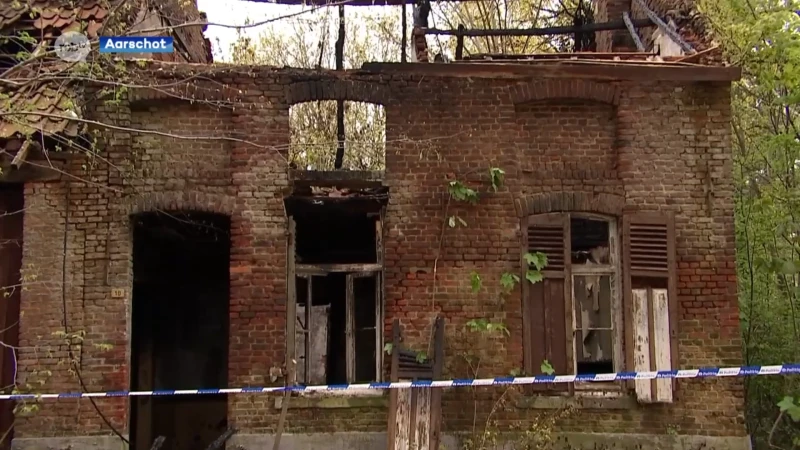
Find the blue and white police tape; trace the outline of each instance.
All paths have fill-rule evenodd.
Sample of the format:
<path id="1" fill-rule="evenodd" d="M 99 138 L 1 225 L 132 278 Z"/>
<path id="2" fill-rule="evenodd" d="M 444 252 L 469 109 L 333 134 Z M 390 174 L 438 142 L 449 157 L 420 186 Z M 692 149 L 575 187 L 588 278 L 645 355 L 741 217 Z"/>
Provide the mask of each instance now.
<path id="1" fill-rule="evenodd" d="M 136 397 L 194 395 L 245 394 L 257 394 L 290 391 L 310 392 L 315 391 L 372 390 L 419 388 L 441 388 L 470 386 L 515 385 L 584 382 L 603 382 L 629 380 L 664 379 L 679 379 L 800 374 L 800 364 L 783 364 L 783 365 L 693 369 L 645 372 L 629 372 L 598 374 L 560 375 L 540 375 L 529 377 L 504 377 L 477 379 L 428 380 L 331 385 L 276 387 L 258 387 L 141 391 L 82 392 L 41 394 L 20 394 L 0 395 L 0 400 L 21 400 L 83 398 Z"/>

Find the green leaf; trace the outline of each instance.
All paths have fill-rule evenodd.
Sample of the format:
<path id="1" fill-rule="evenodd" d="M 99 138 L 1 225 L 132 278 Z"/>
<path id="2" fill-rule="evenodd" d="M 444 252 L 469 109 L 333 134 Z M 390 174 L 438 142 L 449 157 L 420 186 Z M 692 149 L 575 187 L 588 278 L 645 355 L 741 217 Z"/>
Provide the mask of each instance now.
<path id="1" fill-rule="evenodd" d="M 547 375 L 552 375 L 556 372 L 548 360 L 544 360 L 541 364 L 540 368 L 542 372 L 543 373 Z"/>
<path id="2" fill-rule="evenodd" d="M 386 343 L 383 349 L 386 354 L 391 355 L 392 353 L 393 347 L 393 343 Z"/>
<path id="3" fill-rule="evenodd" d="M 419 363 L 424 363 L 427 358 L 427 356 L 425 352 L 423 351 L 419 351 L 416 355 L 416 361 Z"/>
<path id="4" fill-rule="evenodd" d="M 540 252 L 536 252 L 532 253 L 527 253 L 523 256 L 527 264 L 534 267 L 538 270 L 541 270 L 546 267 L 547 263 L 547 256 Z"/>
<path id="5" fill-rule="evenodd" d="M 798 273 L 798 266 L 800 266 L 793 261 L 788 260 L 780 261 L 780 265 L 778 269 L 778 272 L 785 275 L 793 275 Z"/>
<path id="6" fill-rule="evenodd" d="M 490 177 L 490 181 L 492 189 L 496 192 L 502 185 L 504 180 L 505 171 L 499 168 L 493 168 L 495 167 L 489 169 Z"/>
<path id="7" fill-rule="evenodd" d="M 452 198 L 458 201 L 463 201 L 475 204 L 478 201 L 479 197 L 476 191 L 468 187 L 458 180 L 454 180 L 449 183 L 448 190 Z"/>
<path id="8" fill-rule="evenodd" d="M 800 422 L 800 406 L 795 401 L 793 397 L 789 396 L 786 396 L 776 405 L 779 406 L 781 412 L 787 413 L 792 420 L 796 422 Z"/>
<path id="9" fill-rule="evenodd" d="M 512 369 L 509 373 L 510 376 L 515 377 L 519 376 L 521 372 L 519 368 L 514 368 L 516 369 Z"/>
<path id="10" fill-rule="evenodd" d="M 526 273 L 526 278 L 530 283 L 534 284 L 539 282 L 543 280 L 543 275 L 537 270 L 528 270 Z"/>
<path id="11" fill-rule="evenodd" d="M 470 275 L 470 280 L 471 288 L 473 293 L 476 293 L 480 291 L 482 286 L 482 281 L 480 276 L 476 271 L 472 271 Z"/>
<path id="12" fill-rule="evenodd" d="M 513 290 L 515 284 L 519 283 L 520 279 L 517 275 L 510 273 L 506 272 L 501 275 L 500 282 L 501 285 L 506 292 Z"/>

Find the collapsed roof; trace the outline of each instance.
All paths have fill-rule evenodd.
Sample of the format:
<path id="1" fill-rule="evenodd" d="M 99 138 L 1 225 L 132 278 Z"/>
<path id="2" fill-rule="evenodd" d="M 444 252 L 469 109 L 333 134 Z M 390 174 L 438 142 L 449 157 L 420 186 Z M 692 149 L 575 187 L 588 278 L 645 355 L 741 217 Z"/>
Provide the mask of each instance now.
<path id="1" fill-rule="evenodd" d="M 40 140 L 48 136 L 64 143 L 78 137 L 83 131 L 82 123 L 71 119 L 82 117 L 79 82 L 63 73 L 71 64 L 48 56 L 57 37 L 67 32 L 81 32 L 94 41 L 100 35 L 118 33 L 122 30 L 145 30 L 163 27 L 162 35 L 171 30 L 175 43 L 176 54 L 154 54 L 154 59 L 200 63 L 212 63 L 210 41 L 204 37 L 202 25 L 170 29 L 173 25 L 205 21 L 205 16 L 198 11 L 194 3 L 183 0 L 154 1 L 148 0 L 121 0 L 20 0 L 0 3 L 0 34 L 4 37 L 0 50 L 0 110 L 14 109 L 15 115 L 3 117 L 0 121 L 0 149 L 5 148 L 5 153 L 21 147 L 20 141 L 35 137 Z M 24 63 L 17 56 L 19 52 L 28 52 L 30 56 Z"/>

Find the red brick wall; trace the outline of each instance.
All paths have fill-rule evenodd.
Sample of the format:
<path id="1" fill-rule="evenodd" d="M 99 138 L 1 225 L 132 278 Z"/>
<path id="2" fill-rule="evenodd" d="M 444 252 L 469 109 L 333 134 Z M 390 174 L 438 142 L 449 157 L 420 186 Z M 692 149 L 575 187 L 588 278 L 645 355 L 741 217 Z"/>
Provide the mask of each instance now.
<path id="1" fill-rule="evenodd" d="M 730 92 L 727 84 L 630 83 L 617 85 L 562 81 L 512 86 L 511 82 L 408 77 L 347 83 L 322 82 L 286 89 L 291 80 L 309 81 L 301 72 L 274 73 L 266 69 L 259 76 L 227 74 L 218 77 L 251 106 L 222 112 L 169 100 L 99 108 L 98 113 L 120 124 L 173 134 L 227 136 L 232 139 L 198 142 L 118 130 L 104 136 L 103 153 L 85 168 L 77 161 L 72 170 L 88 182 L 71 182 L 67 240 L 67 309 L 72 327 L 88 332 L 80 349 L 82 374 L 90 390 L 127 389 L 130 300 L 110 298 L 111 287 L 131 288 L 129 213 L 160 208 L 194 208 L 224 213 L 232 216 L 230 385 L 269 385 L 269 368 L 284 365 L 286 297 L 286 223 L 282 201 L 289 185 L 283 154 L 289 141 L 288 109 L 292 100 L 343 98 L 384 102 L 387 115 L 386 182 L 392 191 L 385 222 L 387 324 L 399 317 L 411 345 L 427 342 L 432 314 L 440 310 L 446 317 L 449 337 L 470 318 L 489 316 L 506 322 L 512 336 L 495 342 L 486 353 L 490 375 L 503 375 L 522 365 L 521 310 L 517 292 L 500 301 L 498 279 L 504 271 L 519 271 L 520 231 L 514 200 L 539 193 L 562 191 L 623 196 L 627 208 L 676 211 L 680 275 L 680 368 L 740 363 L 740 347 L 735 284 L 731 166 L 729 151 Z M 66 349 L 52 332 L 61 328 L 61 284 L 66 182 L 27 186 L 24 263 L 38 272 L 40 280 L 22 294 L 21 377 L 31 381 L 40 367 L 53 373 L 40 389 L 50 392 L 80 389 L 62 362 Z M 563 430 L 667 433 L 665 423 L 689 434 L 743 435 L 741 382 L 736 380 L 681 380 L 676 404 L 635 409 L 583 411 L 577 421 L 563 424 Z M 106 432 L 88 401 L 43 402 L 40 411 L 19 425 L 21 436 L 74 435 Z M 446 231 L 440 243 L 447 177 L 473 179 L 491 166 L 506 170 L 506 187 L 470 208 L 451 205 L 447 215 L 458 214 L 469 226 Z M 385 430 L 385 409 L 363 409 L 291 410 L 286 426 L 292 431 Z M 268 431 L 278 423 L 272 395 L 240 395 L 230 398 L 230 421 L 244 432 Z M 457 391 L 445 398 L 445 429 L 471 426 L 471 407 Z M 99 407 L 124 431 L 127 421 L 126 400 L 98 400 Z M 716 208 L 708 212 L 702 182 L 705 167 L 711 168 Z M 469 289 L 469 273 L 475 269 L 483 276 L 485 290 L 476 296 Z M 459 347 L 452 341 L 447 353 L 452 362 Z M 97 347 L 102 343 L 114 343 L 112 350 Z M 434 261 L 439 279 L 433 289 Z M 580 98 L 563 99 L 570 92 Z"/>

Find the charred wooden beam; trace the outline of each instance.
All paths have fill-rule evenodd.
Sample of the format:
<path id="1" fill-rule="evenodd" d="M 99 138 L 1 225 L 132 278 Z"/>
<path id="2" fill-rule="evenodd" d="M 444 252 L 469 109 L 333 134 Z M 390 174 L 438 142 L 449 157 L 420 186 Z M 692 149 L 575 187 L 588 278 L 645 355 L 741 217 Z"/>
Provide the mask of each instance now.
<path id="1" fill-rule="evenodd" d="M 369 263 L 365 264 L 296 264 L 296 273 L 301 274 L 318 274 L 322 275 L 335 272 L 376 272 L 382 270 L 382 264 Z"/>
<path id="2" fill-rule="evenodd" d="M 15 155 L 11 163 L 11 167 L 16 170 L 24 163 L 31 148 L 33 143 L 33 141 L 26 139 L 20 148 Z"/>
<path id="3" fill-rule="evenodd" d="M 458 62 L 447 64 L 380 63 L 366 63 L 362 65 L 362 72 L 375 73 L 398 74 L 404 73 L 421 75 L 474 78 L 522 79 L 541 78 L 645 81 L 736 81 L 741 78 L 741 67 L 691 66 L 670 63 L 622 63 L 618 61 L 599 62 L 595 61 L 557 61 L 529 64 L 488 62 L 490 63 Z"/>
<path id="4" fill-rule="evenodd" d="M 643 0 L 635 0 L 643 10 L 650 20 L 674 41 L 680 45 L 685 52 L 689 54 L 693 54 L 697 52 L 689 43 L 685 41 L 679 33 L 672 27 L 665 22 L 651 9 L 648 6 Z"/>
<path id="5" fill-rule="evenodd" d="M 459 24 L 457 31 L 458 31 L 457 37 L 457 41 L 455 55 L 455 60 L 463 60 L 464 40 L 464 36 L 463 31 L 465 30 L 465 26 L 463 24 Z"/>
<path id="6" fill-rule="evenodd" d="M 407 62 L 407 10 L 405 1 L 402 5 L 402 20 L 401 18 L 402 26 L 401 53 L 401 62 Z"/>
<path id="7" fill-rule="evenodd" d="M 461 30 L 428 28 L 424 30 L 426 35 L 448 35 L 473 37 L 488 36 L 539 36 L 569 34 L 616 30 L 623 30 L 627 28 L 625 21 L 621 19 L 607 22 L 588 24 L 580 27 L 572 26 L 563 26 L 525 29 L 467 29 Z M 633 20 L 632 22 L 635 27 L 651 27 L 656 25 L 650 18 Z"/>
<path id="8" fill-rule="evenodd" d="M 635 44 L 638 51 L 643 52 L 645 51 L 645 47 L 640 38 L 638 33 L 628 12 L 623 12 L 623 19 L 630 34 Z"/>
<path id="9" fill-rule="evenodd" d="M 345 149 L 345 132 L 344 109 L 344 100 L 337 100 L 337 151 L 335 156 L 334 169 L 341 169 L 343 165 L 343 160 Z M 345 38 L 345 14 L 344 5 L 339 5 L 339 21 L 338 38 L 336 42 L 335 52 L 336 62 L 336 70 L 343 71 L 343 65 Z"/>

